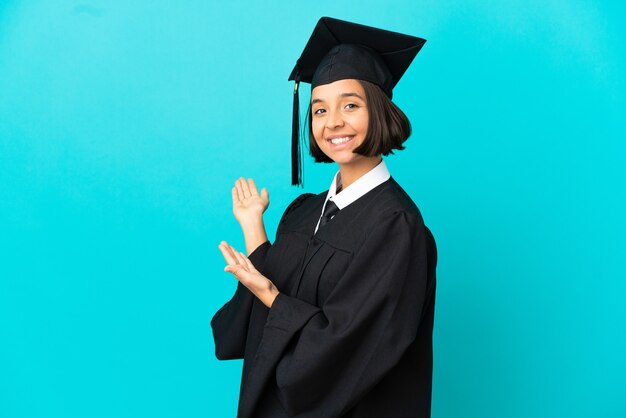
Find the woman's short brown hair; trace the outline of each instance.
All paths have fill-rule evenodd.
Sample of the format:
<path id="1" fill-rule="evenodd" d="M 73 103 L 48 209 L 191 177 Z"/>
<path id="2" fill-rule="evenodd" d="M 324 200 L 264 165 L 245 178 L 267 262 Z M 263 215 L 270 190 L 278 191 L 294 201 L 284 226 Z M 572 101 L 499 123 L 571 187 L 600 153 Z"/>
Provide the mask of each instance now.
<path id="1" fill-rule="evenodd" d="M 387 96 L 380 87 L 370 82 L 362 80 L 358 80 L 364 89 L 368 112 L 368 128 L 366 136 L 362 144 L 353 152 L 369 157 L 380 155 L 394 154 L 393 149 L 404 150 L 403 142 L 411 135 L 411 126 L 407 117 Z M 312 122 L 311 107 L 309 104 L 307 114 L 309 129 L 309 143 L 310 153 L 314 158 L 316 162 L 332 163 L 334 161 L 321 151 L 315 140 L 312 130 Z"/>

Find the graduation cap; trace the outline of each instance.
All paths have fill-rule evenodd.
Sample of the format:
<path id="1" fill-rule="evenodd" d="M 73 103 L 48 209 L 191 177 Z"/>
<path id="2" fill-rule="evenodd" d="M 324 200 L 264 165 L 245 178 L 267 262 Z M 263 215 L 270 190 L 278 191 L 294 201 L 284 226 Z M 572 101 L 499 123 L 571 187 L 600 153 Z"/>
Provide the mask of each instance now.
<path id="1" fill-rule="evenodd" d="M 294 91 L 292 134 L 292 185 L 300 185 L 302 172 L 299 152 L 299 99 L 298 88 L 300 82 L 310 83 L 312 88 L 344 79 L 357 79 L 371 82 L 379 86 L 388 97 L 392 99 L 392 90 L 427 40 L 421 38 L 327 17 L 322 17 L 318 22 L 312 34 L 288 79 L 295 80 Z"/>

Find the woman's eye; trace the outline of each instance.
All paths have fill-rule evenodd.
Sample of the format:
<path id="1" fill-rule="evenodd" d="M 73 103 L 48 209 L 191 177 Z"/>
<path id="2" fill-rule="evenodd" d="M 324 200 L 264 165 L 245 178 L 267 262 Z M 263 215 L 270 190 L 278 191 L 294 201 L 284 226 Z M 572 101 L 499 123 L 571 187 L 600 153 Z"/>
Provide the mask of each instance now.
<path id="1" fill-rule="evenodd" d="M 319 114 L 323 112 L 325 112 L 325 110 L 321 108 L 320 108 L 316 110 L 315 109 L 314 114 Z"/>
<path id="2" fill-rule="evenodd" d="M 346 105 L 347 108 L 352 109 L 356 108 L 357 106 L 357 105 L 353 103 L 350 103 Z"/>

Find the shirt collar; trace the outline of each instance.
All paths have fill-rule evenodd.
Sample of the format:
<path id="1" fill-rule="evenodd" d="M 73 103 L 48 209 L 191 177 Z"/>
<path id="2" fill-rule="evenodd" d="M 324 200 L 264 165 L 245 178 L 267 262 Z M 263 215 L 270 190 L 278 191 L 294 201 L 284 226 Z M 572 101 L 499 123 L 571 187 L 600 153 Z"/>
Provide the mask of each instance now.
<path id="1" fill-rule="evenodd" d="M 386 181 L 390 178 L 390 174 L 382 157 L 381 162 L 346 188 L 337 193 L 336 192 L 337 187 L 340 183 L 340 172 L 336 172 L 330 187 L 322 211 L 322 215 L 328 200 L 332 200 L 340 210 L 347 206 L 374 188 Z M 314 232 L 315 234 L 318 230 L 321 219 L 321 215 Z"/>
<path id="2" fill-rule="evenodd" d="M 368 172 L 344 189 L 337 193 L 336 192 L 337 187 L 341 184 L 340 171 L 336 173 L 329 189 L 326 200 L 330 199 L 336 204 L 339 209 L 342 209 L 350 204 L 377 186 L 381 184 L 390 178 L 390 174 L 384 160 L 382 158 L 380 163 Z"/>

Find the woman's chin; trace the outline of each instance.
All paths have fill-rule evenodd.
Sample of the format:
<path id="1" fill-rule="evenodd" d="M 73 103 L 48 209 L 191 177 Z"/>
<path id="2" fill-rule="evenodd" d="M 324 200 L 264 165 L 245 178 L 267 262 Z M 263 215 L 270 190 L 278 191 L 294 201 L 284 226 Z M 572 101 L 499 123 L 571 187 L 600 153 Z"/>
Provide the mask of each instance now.
<path id="1" fill-rule="evenodd" d="M 358 159 L 347 157 L 349 158 L 338 158 L 334 159 L 331 157 L 336 164 L 343 166 L 348 166 L 352 165 L 356 163 Z"/>
<path id="2" fill-rule="evenodd" d="M 357 160 L 359 156 L 350 150 L 346 150 L 339 152 L 333 152 L 325 153 L 326 156 L 333 161 L 338 164 L 349 164 Z"/>

